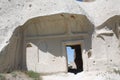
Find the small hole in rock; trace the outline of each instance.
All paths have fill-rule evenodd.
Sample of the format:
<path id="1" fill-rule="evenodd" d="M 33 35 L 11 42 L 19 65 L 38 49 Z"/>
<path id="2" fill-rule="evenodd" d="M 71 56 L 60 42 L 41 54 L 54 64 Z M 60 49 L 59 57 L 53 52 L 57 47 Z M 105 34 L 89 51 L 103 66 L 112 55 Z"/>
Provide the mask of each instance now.
<path id="1" fill-rule="evenodd" d="M 20 4 L 16 4 L 19 6 L 20 6 Z"/>
<path id="2" fill-rule="evenodd" d="M 29 7 L 32 7 L 32 4 L 29 4 Z"/>
<path id="3" fill-rule="evenodd" d="M 95 63 L 95 61 L 92 62 Z"/>
<path id="4" fill-rule="evenodd" d="M 111 62 L 113 61 L 111 60 L 110 60 Z"/>
<path id="5" fill-rule="evenodd" d="M 12 0 L 7 0 L 10 2 Z"/>
<path id="6" fill-rule="evenodd" d="M 110 47 L 110 45 L 107 46 Z"/>
<path id="7" fill-rule="evenodd" d="M 88 58 L 90 58 L 92 54 L 90 53 L 92 52 L 88 52 Z"/>

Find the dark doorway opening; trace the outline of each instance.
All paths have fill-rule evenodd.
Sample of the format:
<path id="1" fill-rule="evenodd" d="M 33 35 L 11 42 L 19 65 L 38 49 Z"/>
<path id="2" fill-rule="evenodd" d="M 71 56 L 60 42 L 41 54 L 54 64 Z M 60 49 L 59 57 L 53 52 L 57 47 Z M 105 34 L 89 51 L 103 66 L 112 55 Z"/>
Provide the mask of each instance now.
<path id="1" fill-rule="evenodd" d="M 68 62 L 68 72 L 74 73 L 77 74 L 79 72 L 83 71 L 83 63 L 82 56 L 81 45 L 67 45 L 66 48 L 70 47 L 73 51 L 74 49 L 74 53 L 72 54 L 74 54 L 73 58 L 73 62 L 70 63 L 69 60 L 69 55 L 71 54 L 67 49 Z M 70 55 L 70 57 L 71 57 L 71 56 Z"/>

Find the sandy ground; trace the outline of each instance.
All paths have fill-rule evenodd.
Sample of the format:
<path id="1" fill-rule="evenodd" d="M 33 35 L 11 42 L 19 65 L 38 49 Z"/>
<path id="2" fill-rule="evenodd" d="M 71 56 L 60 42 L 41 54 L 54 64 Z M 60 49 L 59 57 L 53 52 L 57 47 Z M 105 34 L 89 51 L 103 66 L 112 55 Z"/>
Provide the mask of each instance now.
<path id="1" fill-rule="evenodd" d="M 109 72 L 83 72 L 79 73 L 75 75 L 71 73 L 66 73 L 68 74 L 63 73 L 54 75 L 49 76 L 51 75 L 45 76 L 43 76 L 42 79 L 45 80 L 120 80 L 120 74 L 113 73 Z"/>
<path id="2" fill-rule="evenodd" d="M 82 72 L 75 75 L 76 74 L 70 73 L 63 73 L 48 75 L 40 76 L 40 78 L 38 79 L 36 79 L 28 77 L 29 76 L 22 72 L 13 72 L 11 73 L 6 74 L 2 74 L 4 77 L 5 78 L 1 77 L 1 73 L 0 75 L 0 80 L 120 80 L 120 74 L 119 73 L 105 72 Z"/>

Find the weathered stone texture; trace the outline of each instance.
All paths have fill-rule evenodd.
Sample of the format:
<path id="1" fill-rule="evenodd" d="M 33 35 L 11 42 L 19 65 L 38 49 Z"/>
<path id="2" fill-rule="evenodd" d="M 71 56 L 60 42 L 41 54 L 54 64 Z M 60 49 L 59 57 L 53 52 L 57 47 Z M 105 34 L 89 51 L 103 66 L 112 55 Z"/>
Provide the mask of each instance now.
<path id="1" fill-rule="evenodd" d="M 20 69 L 31 70 L 42 73 L 48 73 L 67 72 L 67 57 L 65 47 L 67 45 L 75 45 L 77 44 L 81 45 L 82 56 L 83 62 L 83 67 L 84 71 L 100 71 L 104 70 L 105 71 L 111 69 L 118 68 L 119 70 L 120 64 L 120 9 L 120 4 L 119 6 L 120 1 L 118 0 L 97 0 L 93 2 L 82 2 L 75 0 L 20 0 L 1 0 L 0 3 L 0 72 L 16 70 L 14 69 Z"/>

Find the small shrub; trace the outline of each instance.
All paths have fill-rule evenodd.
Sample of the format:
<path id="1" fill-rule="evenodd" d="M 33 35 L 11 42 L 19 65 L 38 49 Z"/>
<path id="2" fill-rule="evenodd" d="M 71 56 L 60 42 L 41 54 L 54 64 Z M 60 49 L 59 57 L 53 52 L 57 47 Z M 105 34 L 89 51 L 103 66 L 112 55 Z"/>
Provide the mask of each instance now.
<path id="1" fill-rule="evenodd" d="M 27 71 L 26 73 L 27 75 L 35 80 L 41 80 L 40 77 L 39 73 L 32 71 Z"/>
<path id="2" fill-rule="evenodd" d="M 17 75 L 17 73 L 13 72 L 10 74 L 14 77 L 18 76 Z"/>
<path id="3" fill-rule="evenodd" d="M 119 70 L 114 69 L 114 71 L 115 73 L 120 75 L 120 70 L 118 69 Z"/>
<path id="4" fill-rule="evenodd" d="M 6 79 L 4 75 L 0 74 L 0 80 L 6 80 Z"/>

